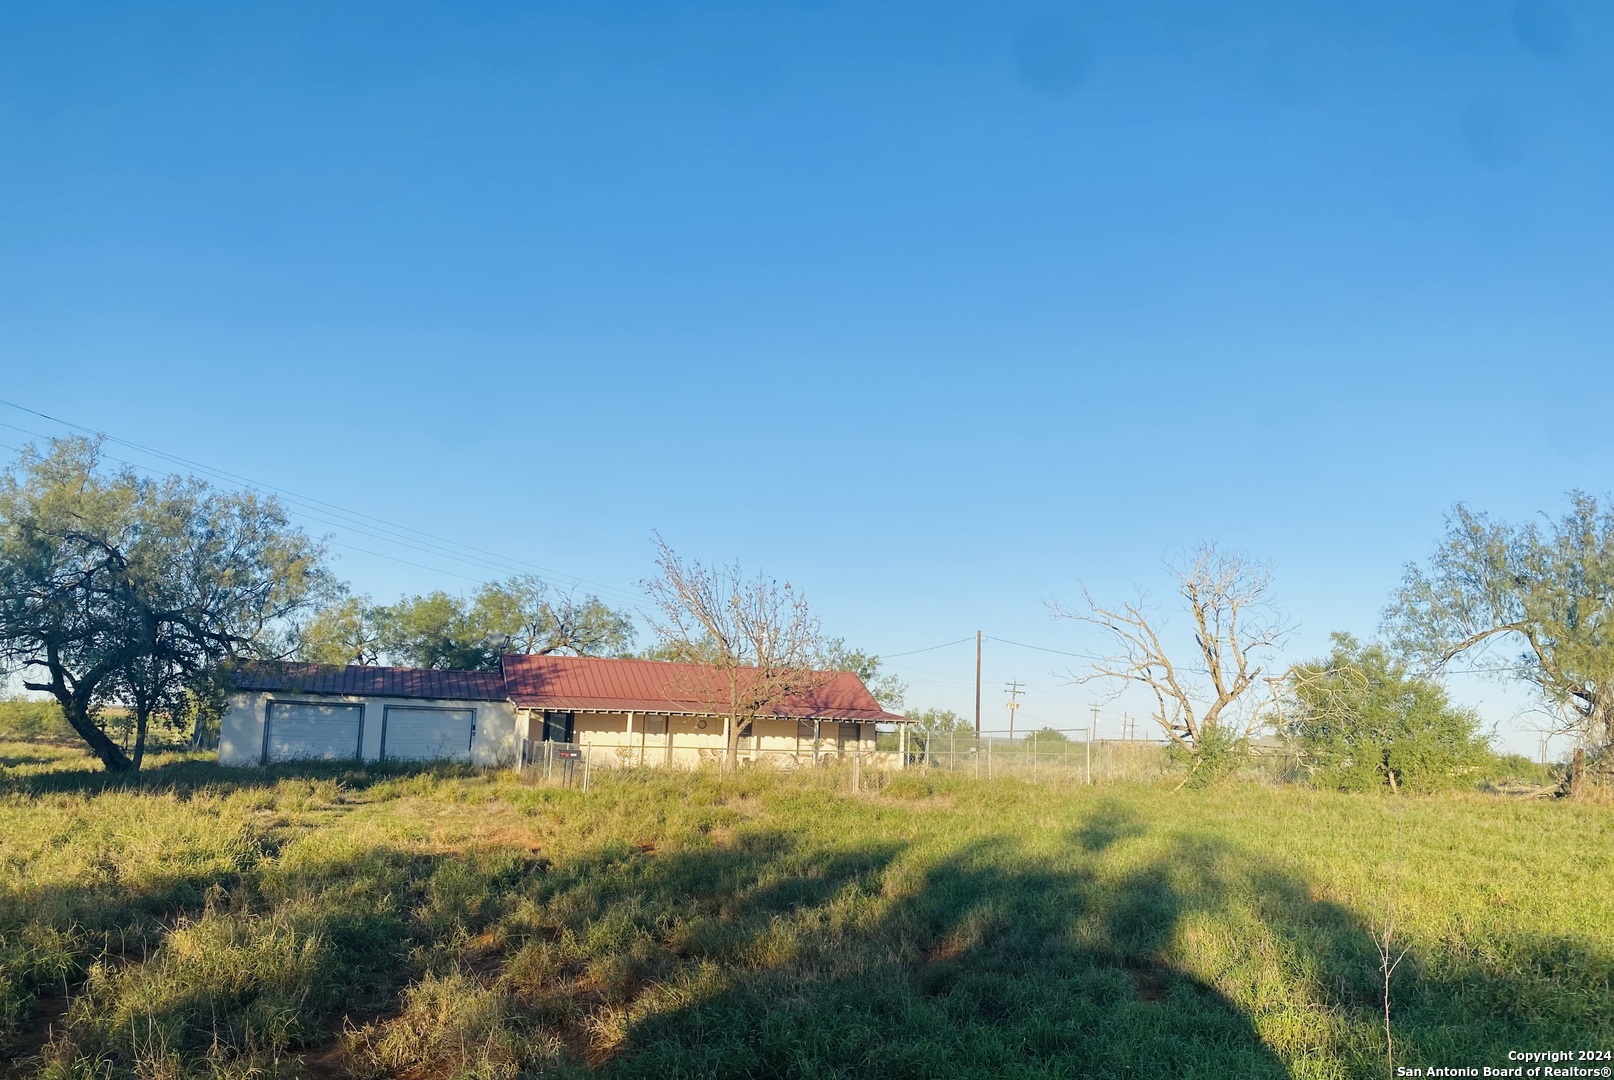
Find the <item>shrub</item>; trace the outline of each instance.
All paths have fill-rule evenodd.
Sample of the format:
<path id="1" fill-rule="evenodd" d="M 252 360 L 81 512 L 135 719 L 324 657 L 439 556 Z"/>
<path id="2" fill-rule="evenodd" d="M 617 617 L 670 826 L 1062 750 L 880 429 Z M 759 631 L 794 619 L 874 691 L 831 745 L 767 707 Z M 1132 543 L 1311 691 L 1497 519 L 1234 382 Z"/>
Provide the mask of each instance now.
<path id="1" fill-rule="evenodd" d="M 1303 765 L 1317 784 L 1353 792 L 1379 789 L 1427 791 L 1474 785 L 1494 772 L 1496 760 L 1487 737 L 1480 735 L 1477 714 L 1450 704 L 1441 686 L 1412 674 L 1379 645 L 1363 646 L 1348 634 L 1334 634 L 1334 649 L 1328 657 L 1295 668 L 1288 681 L 1286 714 L 1280 730 L 1299 754 Z"/>
<path id="2" fill-rule="evenodd" d="M 36 699 L 15 695 L 0 698 L 0 737 L 30 739 L 58 736 L 70 736 L 74 734 L 65 719 L 57 702 L 49 699 Z"/>

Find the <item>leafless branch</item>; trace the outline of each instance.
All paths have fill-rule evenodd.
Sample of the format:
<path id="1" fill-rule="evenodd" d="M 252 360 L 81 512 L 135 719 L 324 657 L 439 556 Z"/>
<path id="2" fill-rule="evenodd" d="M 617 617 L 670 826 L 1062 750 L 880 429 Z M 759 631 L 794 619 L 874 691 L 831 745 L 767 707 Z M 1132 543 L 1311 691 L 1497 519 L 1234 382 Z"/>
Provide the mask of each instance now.
<path id="1" fill-rule="evenodd" d="M 713 683 L 695 677 L 686 690 L 714 712 L 729 717 L 725 760 L 732 765 L 737 758 L 740 732 L 778 703 L 818 688 L 827 676 L 813 669 L 813 658 L 823 650 L 819 623 L 799 590 L 761 574 L 747 578 L 740 565 L 706 567 L 697 560 L 682 558 L 658 533 L 654 535 L 660 576 L 642 583 L 656 609 L 650 621 L 659 640 L 675 655 L 697 657 L 721 672 L 724 699 L 715 701 Z"/>
<path id="2" fill-rule="evenodd" d="M 1145 688 L 1155 699 L 1154 720 L 1175 744 L 1195 753 L 1208 736 L 1233 732 L 1240 737 L 1249 735 L 1256 716 L 1249 691 L 1263 679 L 1263 658 L 1287 637 L 1293 626 L 1270 605 L 1271 567 L 1238 554 L 1219 551 L 1214 544 L 1203 544 L 1166 567 L 1176 577 L 1178 594 L 1192 620 L 1193 645 L 1187 665 L 1173 659 L 1161 637 L 1166 621 L 1147 612 L 1144 598 L 1117 606 L 1102 605 L 1083 587 L 1085 607 L 1073 608 L 1054 602 L 1054 614 L 1101 628 L 1110 636 L 1114 651 L 1072 679 L 1079 683 L 1102 682 L 1112 684 L 1111 700 L 1133 687 Z"/>

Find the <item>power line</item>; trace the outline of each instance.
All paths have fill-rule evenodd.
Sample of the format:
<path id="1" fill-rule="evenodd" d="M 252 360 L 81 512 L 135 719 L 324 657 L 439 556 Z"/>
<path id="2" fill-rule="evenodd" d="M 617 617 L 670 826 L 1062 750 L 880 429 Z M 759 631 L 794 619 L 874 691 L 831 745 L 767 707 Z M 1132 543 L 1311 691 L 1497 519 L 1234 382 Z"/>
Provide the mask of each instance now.
<path id="1" fill-rule="evenodd" d="M 524 567 L 582 585 L 589 585 L 624 602 L 639 603 L 643 598 L 627 591 L 407 526 L 270 484 L 262 484 L 247 477 L 122 438 L 0 398 L 0 404 L 175 464 L 191 468 L 262 493 L 275 495 L 299 508 L 299 516 L 340 529 L 347 529 L 409 549 L 499 573 L 510 573 Z M 376 556 L 473 581 L 477 579 L 350 545 L 337 545 Z M 51 437 L 10 424 L 2 425 L 42 439 Z M 151 468 L 107 454 L 120 463 L 151 472 Z M 333 521 L 314 512 L 316 508 L 345 519 Z"/>
<path id="2" fill-rule="evenodd" d="M 357 552 L 472 582 L 480 582 L 484 579 L 463 574 L 336 540 L 326 540 L 332 546 L 345 550 Z M 336 522 L 302 511 L 296 511 L 298 517 L 340 528 L 351 528 L 363 535 L 398 543 L 383 535 L 358 528 L 348 523 Z M 102 454 L 106 459 L 155 476 L 157 471 L 148 466 L 111 454 Z M 457 558 L 451 553 L 443 552 L 449 557 L 468 564 L 501 573 L 509 572 L 508 568 L 482 562 Z M 0 427 L 4 427 L 46 440 L 51 436 L 0 421 Z M 433 550 L 400 543 L 412 550 L 422 550 L 429 554 L 441 554 Z M 20 453 L 21 449 L 4 444 L 0 445 Z"/>
<path id="3" fill-rule="evenodd" d="M 520 567 L 528 567 L 581 584 L 589 584 L 623 599 L 635 602 L 642 598 L 623 590 L 450 539 L 272 485 L 259 483 L 248 477 L 150 447 L 1 399 L 1 404 L 148 454 L 168 462 L 200 470 L 211 475 L 265 494 L 273 494 L 296 506 L 303 507 L 301 515 L 333 527 L 354 529 L 373 538 L 499 573 L 510 573 Z M 334 522 L 310 512 L 315 506 L 349 520 Z M 112 459 L 134 467 L 152 471 L 149 467 L 109 455 Z M 504 566 L 473 555 L 469 556 L 452 548 L 489 556 Z M 50 437 L 13 425 L 4 425 L 40 438 Z M 417 537 L 437 543 L 424 543 Z"/>
<path id="4" fill-rule="evenodd" d="M 1072 652 L 1023 643 L 998 637 L 987 637 L 988 640 L 1023 648 L 1049 653 L 1097 661 L 1103 660 L 1105 658 L 1083 653 Z"/>
<path id="5" fill-rule="evenodd" d="M 879 654 L 876 659 L 884 660 L 938 650 L 944 648 L 968 642 L 971 638 L 967 637 L 962 639 L 924 648 L 903 652 Z"/>

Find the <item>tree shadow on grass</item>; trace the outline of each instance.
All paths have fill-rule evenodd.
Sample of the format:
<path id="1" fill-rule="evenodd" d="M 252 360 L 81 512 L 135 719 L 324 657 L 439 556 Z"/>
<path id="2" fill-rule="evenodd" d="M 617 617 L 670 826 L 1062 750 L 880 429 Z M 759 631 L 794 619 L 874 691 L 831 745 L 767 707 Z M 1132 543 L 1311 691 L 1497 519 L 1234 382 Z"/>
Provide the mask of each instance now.
<path id="1" fill-rule="evenodd" d="M 1203 839 L 1129 847 L 1147 832 L 1123 807 L 1102 805 L 1072 833 L 1069 855 L 1052 861 L 1003 838 L 924 847 L 898 837 L 744 824 L 714 841 L 675 836 L 669 844 L 602 843 L 568 858 L 508 845 L 427 852 L 405 846 L 321 847 L 264 855 L 216 888 L 203 911 L 141 963 L 111 974 L 71 1020 L 75 1053 L 122 1075 L 155 1040 L 196 1075 L 231 1063 L 329 1074 L 504 1072 L 651 1077 L 1285 1076 L 1308 1071 L 1380 1076 L 1378 953 L 1357 916 L 1258 854 Z M 1396 1001 L 1401 1063 L 1496 1064 L 1494 1049 L 1543 1049 L 1614 1036 L 1608 1001 L 1610 959 L 1563 941 L 1513 941 L 1510 966 L 1411 955 Z"/>
<path id="2" fill-rule="evenodd" d="M 473 765 L 431 762 L 298 761 L 262 767 L 224 766 L 210 760 L 187 757 L 149 764 L 138 773 L 110 773 L 86 754 L 84 766 L 23 773 L 0 773 L 0 792 L 36 796 L 48 794 L 96 794 L 118 791 L 171 791 L 183 798 L 204 791 L 221 794 L 274 788 L 286 780 L 330 781 L 349 791 L 362 791 L 379 783 L 416 776 L 473 777 L 486 771 Z M 61 759 L 41 756 L 35 761 L 0 759 L 0 765 L 50 764 Z"/>
<path id="3" fill-rule="evenodd" d="M 18 753 L 0 754 L 0 768 L 15 768 L 26 766 L 47 765 L 60 761 L 62 757 L 58 754 L 49 754 L 42 752 L 36 753 Z"/>
<path id="4" fill-rule="evenodd" d="M 1088 874 L 1042 870 L 993 842 L 964 848 L 928 866 L 912 889 L 870 905 L 879 911 L 803 948 L 790 962 L 739 971 L 726 990 L 688 1007 L 645 1016 L 606 1071 L 626 1077 L 1051 1076 L 1287 1076 L 1283 1063 L 1266 1047 L 1242 1012 L 1215 989 L 1175 968 L 1164 954 L 1182 908 L 1182 898 L 1155 871 L 1104 887 Z"/>
<path id="5" fill-rule="evenodd" d="M 1102 801 L 1096 805 L 1086 821 L 1072 833 L 1072 837 L 1082 848 L 1092 853 L 1101 853 L 1121 841 L 1142 835 L 1148 830 L 1127 807 L 1110 801 Z"/>
<path id="6" fill-rule="evenodd" d="M 688 1005 L 640 1014 L 606 1072 L 627 1077 L 1038 1076 L 1195 1076 L 1384 1075 L 1382 980 L 1372 926 L 1260 855 L 1227 843 L 1193 839 L 1169 843 L 1146 861 L 1109 866 L 1073 859 L 1055 869 L 1001 841 L 975 843 L 927 863 L 917 881 L 890 896 L 872 894 L 868 916 L 837 926 L 775 963 L 756 962 L 757 950 L 734 949 L 754 962 L 734 970 L 723 989 Z M 1398 1064 L 1506 1065 L 1508 1052 L 1614 1039 L 1611 957 L 1566 940 L 1512 940 L 1506 947 L 1512 965 L 1409 954 L 1393 996 Z M 1086 849 L 1104 851 L 1146 830 L 1122 809 L 1101 807 L 1071 838 Z M 1237 940 L 1217 949 L 1218 935 Z"/>
<path id="7" fill-rule="evenodd" d="M 52 1053 L 57 1064 L 119 1076 L 151 1071 L 160 1057 L 179 1075 L 204 1075 L 222 1066 L 308 1073 L 296 1061 L 306 1057 L 320 1074 L 375 1074 L 420 1064 L 434 1072 L 456 1053 L 464 1067 L 466 1039 L 502 1044 L 531 1035 L 536 1049 L 509 1052 L 529 1067 L 561 1067 L 590 1059 L 591 1013 L 627 1000 L 687 959 L 733 963 L 754 944 L 754 936 L 736 930 L 735 915 L 761 916 L 825 904 L 851 881 L 876 881 L 898 846 L 862 847 L 804 859 L 792 838 L 758 831 L 660 859 L 633 845 L 607 845 L 556 864 L 535 850 L 493 846 L 437 853 L 382 844 L 357 853 L 339 848 L 269 861 L 242 876 L 218 875 L 205 884 L 203 904 L 176 904 L 177 891 L 163 886 L 120 899 L 98 890 L 54 890 L 23 898 L 67 916 L 113 927 L 126 923 L 155 926 L 136 913 L 153 907 L 169 915 L 136 957 L 103 953 L 85 983 L 77 972 L 72 1010 L 44 1010 L 65 1039 Z M 509 1030 L 480 1029 L 470 1037 L 454 1015 L 423 1021 L 411 1011 L 406 987 L 457 973 L 477 981 L 461 998 L 492 995 Z M 37 1057 L 16 1067 L 20 1076 L 39 1066 L 44 1039 L 26 1026 L 10 1039 L 9 1052 Z M 364 1029 L 383 1036 L 402 1028 L 407 1049 L 361 1037 L 350 1051 L 341 1033 Z M 203 881 L 183 889 L 189 900 Z"/>

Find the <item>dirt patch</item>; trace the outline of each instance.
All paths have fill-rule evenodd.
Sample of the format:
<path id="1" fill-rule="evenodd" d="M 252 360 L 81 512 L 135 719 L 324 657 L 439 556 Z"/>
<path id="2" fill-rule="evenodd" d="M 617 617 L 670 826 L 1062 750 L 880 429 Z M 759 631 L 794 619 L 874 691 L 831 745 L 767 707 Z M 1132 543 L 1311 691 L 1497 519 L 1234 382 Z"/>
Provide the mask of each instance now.
<path id="1" fill-rule="evenodd" d="M 1151 964 L 1129 964 L 1123 965 L 1123 970 L 1131 979 L 1140 1000 L 1151 1003 L 1157 1003 L 1163 1000 L 1169 988 L 1170 982 L 1170 973 L 1167 969 Z"/>
<path id="2" fill-rule="evenodd" d="M 35 1074 L 43 1054 L 52 1041 L 66 1030 L 66 1016 L 71 1004 L 71 997 L 37 998 L 33 1013 L 7 1049 L 7 1059 L 0 1071 L 0 1077 L 9 1078 Z"/>
<path id="3" fill-rule="evenodd" d="M 319 1048 L 304 1054 L 300 1057 L 297 1072 L 299 1076 L 316 1080 L 341 1080 L 352 1075 L 344 1048 L 340 1043 Z"/>

